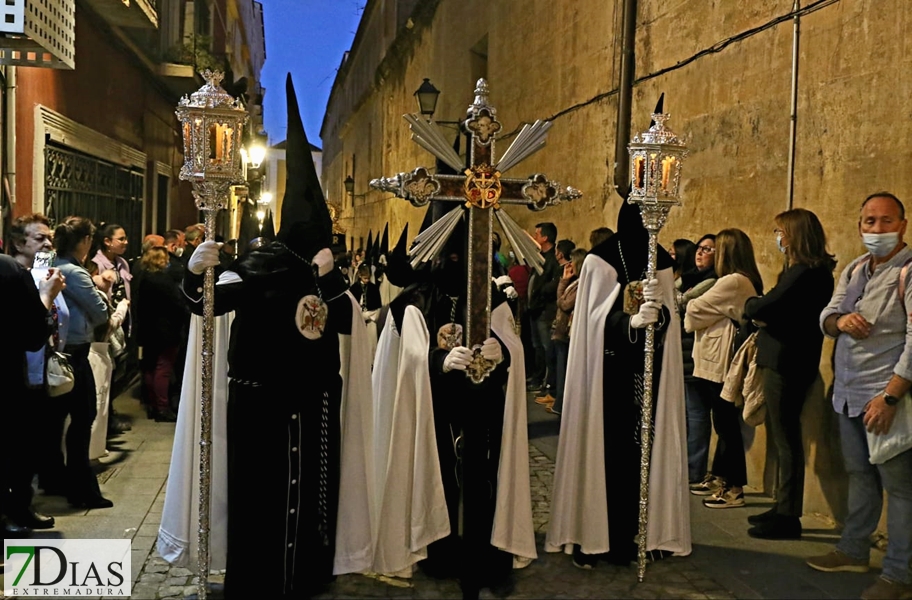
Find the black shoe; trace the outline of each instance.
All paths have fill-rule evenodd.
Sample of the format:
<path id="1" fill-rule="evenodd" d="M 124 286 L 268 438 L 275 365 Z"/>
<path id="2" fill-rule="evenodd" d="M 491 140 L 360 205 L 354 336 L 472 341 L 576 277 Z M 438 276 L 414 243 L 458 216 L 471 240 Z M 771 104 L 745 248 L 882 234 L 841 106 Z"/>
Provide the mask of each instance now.
<path id="1" fill-rule="evenodd" d="M 112 436 L 119 435 L 131 430 L 132 430 L 132 425 L 127 420 L 114 416 L 109 418 L 107 435 Z"/>
<path id="2" fill-rule="evenodd" d="M 748 531 L 749 536 L 760 539 L 783 540 L 800 539 L 802 532 L 801 523 L 799 517 L 789 517 L 780 515 L 776 515 L 773 519 L 750 528 Z"/>
<path id="3" fill-rule="evenodd" d="M 752 515 L 747 518 L 748 522 L 752 525 L 759 525 L 774 519 L 777 514 L 776 506 L 771 509 L 755 515 Z"/>
<path id="4" fill-rule="evenodd" d="M 527 384 L 526 388 L 527 392 L 537 392 L 542 390 L 542 384 L 531 383 Z"/>
<path id="5" fill-rule="evenodd" d="M 37 530 L 46 529 L 52 529 L 55 525 L 55 521 L 54 517 L 43 515 L 36 512 L 30 507 L 26 511 L 16 512 L 7 515 L 8 520 L 18 526 L 29 529 Z"/>
<path id="6" fill-rule="evenodd" d="M 26 538 L 30 536 L 32 530 L 27 527 L 21 526 L 7 520 L 3 525 L 4 538 Z"/>
<path id="7" fill-rule="evenodd" d="M 497 598 L 506 598 L 512 595 L 515 590 L 515 582 L 511 574 L 495 583 L 492 583 L 489 587 L 491 594 Z"/>
<path id="8" fill-rule="evenodd" d="M 155 422 L 167 422 L 172 423 L 176 422 L 178 417 L 174 412 L 169 409 L 165 409 L 157 412 L 154 418 Z"/>
<path id="9" fill-rule="evenodd" d="M 113 507 L 113 502 L 101 496 L 95 496 L 88 498 L 67 498 L 70 505 L 76 508 L 94 509 L 109 508 Z"/>

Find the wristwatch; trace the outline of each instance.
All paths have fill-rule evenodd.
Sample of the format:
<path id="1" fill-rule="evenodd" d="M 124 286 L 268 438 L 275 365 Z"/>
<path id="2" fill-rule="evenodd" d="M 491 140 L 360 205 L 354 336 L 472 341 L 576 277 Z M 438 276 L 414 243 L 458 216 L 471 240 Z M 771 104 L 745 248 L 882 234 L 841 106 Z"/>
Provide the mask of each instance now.
<path id="1" fill-rule="evenodd" d="M 884 391 L 883 397 L 886 404 L 890 406 L 895 406 L 900 402 L 900 398 L 889 394 Z"/>

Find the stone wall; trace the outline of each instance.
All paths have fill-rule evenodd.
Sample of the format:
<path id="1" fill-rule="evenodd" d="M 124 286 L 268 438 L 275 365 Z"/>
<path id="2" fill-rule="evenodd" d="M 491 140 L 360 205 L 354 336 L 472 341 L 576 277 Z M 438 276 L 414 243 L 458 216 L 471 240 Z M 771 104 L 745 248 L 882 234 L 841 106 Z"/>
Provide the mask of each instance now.
<path id="1" fill-rule="evenodd" d="M 908 200 L 912 183 L 912 172 L 903 161 L 909 158 L 910 53 L 906 52 L 905 27 L 912 24 L 912 4 L 899 0 L 848 0 L 800 5 L 821 7 L 800 19 L 794 196 L 788 195 L 793 32 L 793 19 L 762 27 L 792 11 L 793 0 L 730 0 L 710 2 L 638 2 L 632 131 L 644 130 L 659 94 L 665 92 L 671 127 L 687 141 L 691 153 L 684 167 L 684 207 L 675 210 L 660 240 L 664 243 L 730 227 L 743 228 L 753 240 L 767 289 L 772 286 L 783 263 L 772 234 L 774 215 L 792 206 L 812 209 L 822 221 L 839 264 L 837 272 L 862 251 L 857 232 L 857 208 L 866 194 L 885 188 Z M 471 100 L 475 76 L 486 75 L 491 86 L 491 100 L 507 133 L 538 118 L 555 118 L 546 148 L 509 172 L 516 177 L 539 171 L 584 191 L 584 199 L 540 213 L 514 209 L 510 213 L 525 227 L 546 219 L 557 223 L 560 235 L 586 245 L 589 231 L 602 224 L 613 227 L 620 202 L 613 183 L 621 1 L 579 0 L 568 4 L 542 0 L 441 0 L 417 5 L 415 18 L 399 30 L 367 87 L 348 80 L 349 69 L 339 70 L 324 129 L 324 184 L 331 199 L 345 199 L 344 223 L 351 239 L 381 230 L 388 221 L 393 240 L 407 221 L 415 233 L 424 213 L 400 200 L 367 189 L 369 179 L 432 164 L 434 158 L 411 141 L 402 113 L 417 112 L 413 92 L 426 76 L 442 91 L 435 119 L 443 121 L 460 119 Z M 804 413 L 807 457 L 806 511 L 841 516 L 845 509 L 845 477 L 841 464 L 835 419 L 827 399 L 832 345 L 827 343 L 821 363 L 821 375 Z M 752 440 L 749 460 L 752 484 L 772 483 L 763 427 Z M 364 23 L 380 25 L 396 2 L 369 2 Z M 356 198 L 345 197 L 341 181 L 354 173 Z M 347 89 L 358 88 L 359 96 L 340 103 Z M 487 51 L 486 64 L 471 53 L 481 47 Z M 356 44 L 347 62 L 357 63 L 361 50 Z M 498 154 L 506 149 L 509 140 L 499 143 Z"/>

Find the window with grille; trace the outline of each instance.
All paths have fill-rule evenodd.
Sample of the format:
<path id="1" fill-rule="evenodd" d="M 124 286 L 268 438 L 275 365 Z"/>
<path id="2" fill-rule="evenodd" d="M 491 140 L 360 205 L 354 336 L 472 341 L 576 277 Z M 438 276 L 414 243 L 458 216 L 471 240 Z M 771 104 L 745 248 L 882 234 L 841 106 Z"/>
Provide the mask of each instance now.
<path id="1" fill-rule="evenodd" d="M 60 221 L 69 216 L 76 215 L 89 218 L 97 225 L 102 222 L 117 223 L 123 227 L 128 237 L 136 242 L 129 245 L 126 258 L 138 256 L 141 250 L 144 188 L 144 172 L 139 169 L 114 164 L 56 145 L 48 144 L 45 149 L 45 213 L 54 227 Z"/>

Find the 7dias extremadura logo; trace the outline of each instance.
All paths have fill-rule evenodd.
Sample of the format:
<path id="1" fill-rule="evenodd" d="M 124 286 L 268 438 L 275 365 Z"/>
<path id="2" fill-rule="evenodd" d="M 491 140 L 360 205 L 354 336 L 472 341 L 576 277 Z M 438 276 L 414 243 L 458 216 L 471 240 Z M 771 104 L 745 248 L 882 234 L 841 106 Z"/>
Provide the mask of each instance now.
<path id="1" fill-rule="evenodd" d="M 119 539 L 6 539 L 4 543 L 5 568 L 4 577 L 4 595 L 12 597 L 129 597 L 131 592 L 131 541 Z"/>

